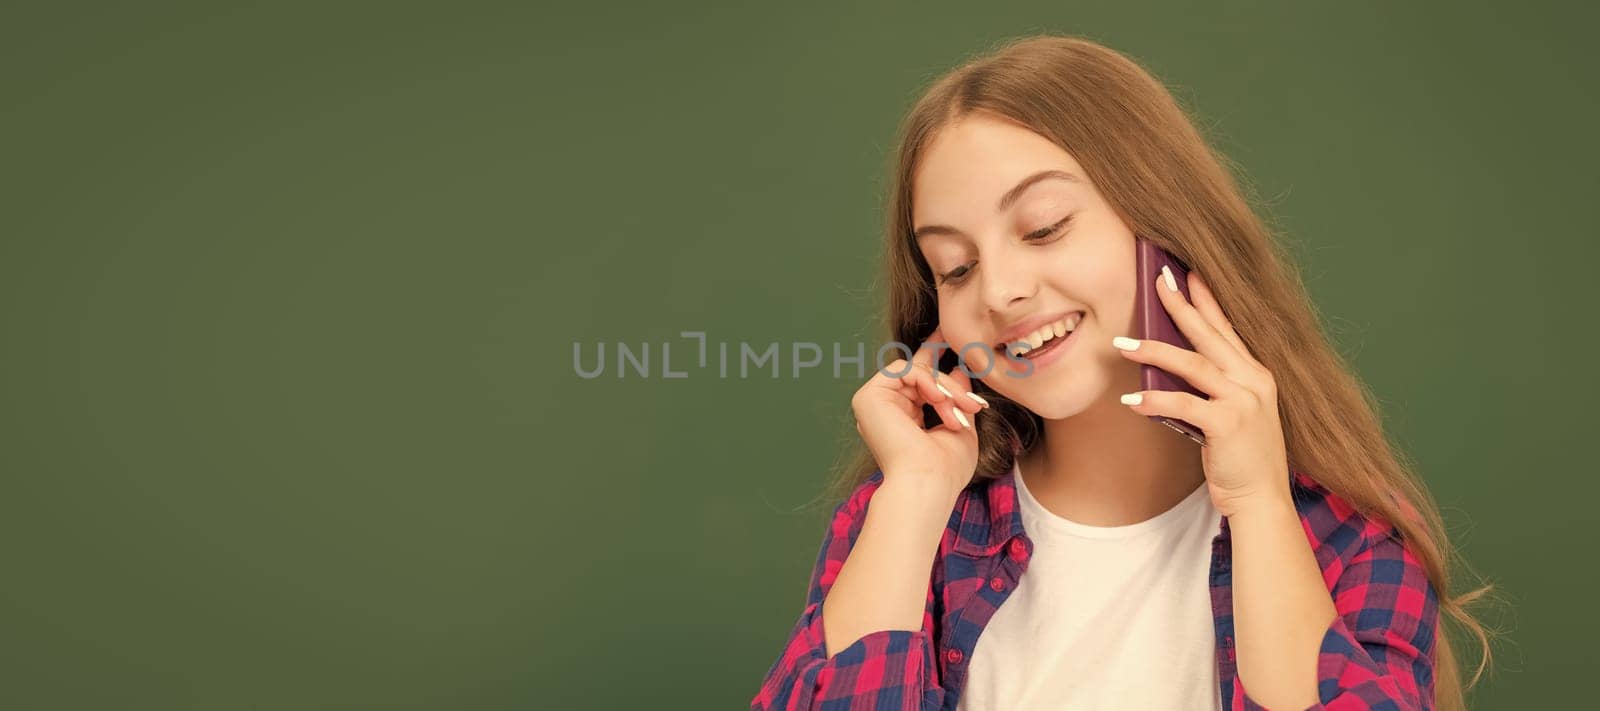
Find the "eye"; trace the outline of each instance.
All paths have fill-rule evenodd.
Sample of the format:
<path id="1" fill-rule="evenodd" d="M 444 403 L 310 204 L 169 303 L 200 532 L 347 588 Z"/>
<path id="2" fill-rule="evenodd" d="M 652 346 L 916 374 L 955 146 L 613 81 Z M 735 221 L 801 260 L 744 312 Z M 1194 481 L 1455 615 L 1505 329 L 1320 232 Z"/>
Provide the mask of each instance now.
<path id="1" fill-rule="evenodd" d="M 1068 225 L 1074 216 L 1069 215 L 1053 225 L 1023 236 L 1023 241 L 1034 242 L 1042 241 L 1052 236 Z"/>
<path id="2" fill-rule="evenodd" d="M 939 279 L 941 284 L 958 284 L 962 281 L 970 271 L 972 262 L 969 262 L 941 275 Z"/>

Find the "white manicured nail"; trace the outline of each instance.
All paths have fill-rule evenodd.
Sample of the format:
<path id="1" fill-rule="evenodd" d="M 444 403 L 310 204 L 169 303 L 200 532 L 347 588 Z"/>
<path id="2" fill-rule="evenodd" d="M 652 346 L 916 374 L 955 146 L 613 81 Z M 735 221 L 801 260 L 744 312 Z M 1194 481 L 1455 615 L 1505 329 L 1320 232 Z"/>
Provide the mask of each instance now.
<path id="1" fill-rule="evenodd" d="M 967 396 L 981 405 L 986 407 L 990 404 L 987 401 L 975 393 L 969 392 L 968 391 Z"/>
<path id="2" fill-rule="evenodd" d="M 1120 336 L 1113 338 L 1113 345 L 1120 350 L 1129 351 L 1136 350 L 1140 344 L 1140 340 Z"/>
<path id="3" fill-rule="evenodd" d="M 952 393 L 947 389 L 940 383 L 936 381 L 935 384 L 936 389 L 942 393 L 948 398 L 953 397 Z"/>
<path id="4" fill-rule="evenodd" d="M 1163 276 L 1168 289 L 1175 293 L 1179 291 L 1175 278 L 1168 266 L 1163 265 L 1162 270 Z"/>
<path id="5" fill-rule="evenodd" d="M 1138 405 L 1142 403 L 1143 395 L 1137 392 L 1133 393 L 1123 394 L 1120 398 L 1121 403 L 1127 405 Z"/>

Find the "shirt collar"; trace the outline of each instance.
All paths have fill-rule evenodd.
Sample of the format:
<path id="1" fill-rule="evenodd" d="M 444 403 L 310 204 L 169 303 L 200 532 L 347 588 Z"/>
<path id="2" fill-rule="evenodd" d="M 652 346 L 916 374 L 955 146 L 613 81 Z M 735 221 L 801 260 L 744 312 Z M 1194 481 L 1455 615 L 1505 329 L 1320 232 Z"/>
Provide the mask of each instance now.
<path id="1" fill-rule="evenodd" d="M 953 548 L 955 552 L 974 557 L 990 557 L 999 552 L 1009 541 L 1025 532 L 1021 516 L 1016 482 L 1017 468 L 1015 462 L 1010 470 L 1000 477 L 985 479 L 986 483 L 970 487 L 963 498 L 958 534 Z M 1300 472 L 1286 471 L 1294 488 L 1307 488 L 1317 486 L 1311 478 Z M 1231 539 L 1227 517 L 1223 516 L 1215 541 L 1225 543 Z"/>
<path id="2" fill-rule="evenodd" d="M 994 555 L 1013 538 L 1024 533 L 1020 511 L 1015 477 L 1018 469 L 1014 466 L 1002 476 L 985 480 L 987 484 L 980 484 L 969 488 L 962 504 L 960 526 L 954 546 L 955 552 L 974 557 L 988 557 Z"/>

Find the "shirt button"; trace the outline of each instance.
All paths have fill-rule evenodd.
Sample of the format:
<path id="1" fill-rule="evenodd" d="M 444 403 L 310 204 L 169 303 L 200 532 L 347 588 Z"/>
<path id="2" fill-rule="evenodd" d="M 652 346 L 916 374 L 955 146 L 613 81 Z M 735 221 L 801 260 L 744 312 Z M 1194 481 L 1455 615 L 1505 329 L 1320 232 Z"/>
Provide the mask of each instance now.
<path id="1" fill-rule="evenodd" d="M 992 577 L 989 583 L 991 589 L 997 592 L 1003 591 L 1005 587 L 1005 581 L 1000 577 Z"/>
<path id="2" fill-rule="evenodd" d="M 1025 545 L 1021 538 L 1013 538 L 1008 546 L 1012 557 L 1018 561 L 1026 560 L 1028 553 Z"/>
<path id="3" fill-rule="evenodd" d="M 947 651 L 946 656 L 948 662 L 952 664 L 960 664 L 963 658 L 963 654 L 960 649 L 952 648 Z"/>

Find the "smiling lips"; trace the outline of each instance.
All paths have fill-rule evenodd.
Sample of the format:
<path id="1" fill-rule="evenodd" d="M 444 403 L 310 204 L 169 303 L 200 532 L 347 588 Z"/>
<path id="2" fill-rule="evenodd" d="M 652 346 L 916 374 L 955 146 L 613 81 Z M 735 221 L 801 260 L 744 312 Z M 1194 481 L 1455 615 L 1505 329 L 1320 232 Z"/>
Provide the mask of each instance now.
<path id="1" fill-rule="evenodd" d="M 1083 314 L 1079 312 L 1075 312 L 1056 321 L 1042 326 L 1030 333 L 1018 339 L 1005 344 L 1006 349 L 1011 355 L 1025 357 L 1029 352 L 1037 351 L 1048 344 L 1052 344 L 1075 330 Z"/>

